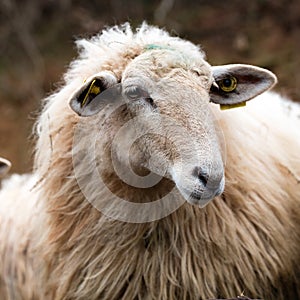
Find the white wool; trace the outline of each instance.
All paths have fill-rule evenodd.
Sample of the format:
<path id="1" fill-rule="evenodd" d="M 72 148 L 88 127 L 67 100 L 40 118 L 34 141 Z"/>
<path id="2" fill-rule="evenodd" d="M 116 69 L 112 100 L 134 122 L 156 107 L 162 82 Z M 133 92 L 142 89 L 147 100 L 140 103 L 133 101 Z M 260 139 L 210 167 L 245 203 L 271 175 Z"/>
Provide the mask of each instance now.
<path id="1" fill-rule="evenodd" d="M 299 237 L 299 196 L 300 158 L 297 151 L 300 147 L 300 106 L 272 92 L 265 93 L 250 102 L 243 108 L 220 111 L 216 104 L 211 105 L 225 137 L 228 160 L 226 164 L 227 174 L 229 178 L 224 195 L 216 198 L 203 210 L 186 203 L 173 214 L 157 222 L 137 225 L 111 220 L 93 209 L 83 197 L 75 180 L 71 160 L 72 131 L 79 118 L 69 107 L 69 98 L 85 79 L 103 70 L 113 71 L 119 80 L 127 63 L 148 48 L 156 47 L 178 52 L 180 64 L 193 66 L 193 61 L 204 60 L 204 55 L 198 46 L 168 34 L 164 31 L 144 24 L 134 33 L 128 23 L 119 27 L 109 28 L 88 41 L 84 39 L 77 42 L 80 53 L 79 58 L 73 62 L 65 76 L 65 85 L 56 93 L 45 100 L 45 106 L 36 126 L 38 140 L 36 148 L 35 172 L 31 175 L 14 175 L 4 181 L 0 194 L 0 295 L 7 299 L 119 299 L 169 299 L 205 299 L 222 295 L 234 297 L 246 287 L 256 296 L 263 293 L 283 299 L 284 287 L 276 294 L 276 289 L 285 275 L 295 278 L 299 260 L 297 252 Z M 96 187 L 89 181 L 91 190 Z"/>

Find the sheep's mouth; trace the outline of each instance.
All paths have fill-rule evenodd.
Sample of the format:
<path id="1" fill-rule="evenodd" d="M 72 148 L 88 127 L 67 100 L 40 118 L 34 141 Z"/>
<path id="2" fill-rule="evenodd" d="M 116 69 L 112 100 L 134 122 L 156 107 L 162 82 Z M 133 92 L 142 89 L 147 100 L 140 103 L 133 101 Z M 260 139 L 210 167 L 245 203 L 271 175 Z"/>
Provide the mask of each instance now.
<path id="1" fill-rule="evenodd" d="M 204 188 L 199 188 L 199 187 L 192 190 L 192 191 L 186 188 L 183 188 L 177 185 L 177 187 L 179 190 L 181 194 L 186 200 L 188 202 L 191 204 L 196 205 L 203 207 L 216 197 L 222 194 L 224 190 L 225 185 L 225 181 L 224 178 L 223 178 L 218 185 L 210 186 L 208 186 Z"/>
<path id="2" fill-rule="evenodd" d="M 224 189 L 223 187 L 219 187 L 218 189 L 214 191 L 200 190 L 195 190 L 192 192 L 187 200 L 189 202 L 193 204 L 199 204 L 204 202 L 206 203 L 212 200 L 216 197 L 222 194 Z"/>
<path id="3" fill-rule="evenodd" d="M 202 199 L 204 191 L 202 190 L 200 191 L 196 190 L 198 191 L 194 191 L 190 194 L 189 198 L 194 200 L 196 201 L 200 201 Z"/>

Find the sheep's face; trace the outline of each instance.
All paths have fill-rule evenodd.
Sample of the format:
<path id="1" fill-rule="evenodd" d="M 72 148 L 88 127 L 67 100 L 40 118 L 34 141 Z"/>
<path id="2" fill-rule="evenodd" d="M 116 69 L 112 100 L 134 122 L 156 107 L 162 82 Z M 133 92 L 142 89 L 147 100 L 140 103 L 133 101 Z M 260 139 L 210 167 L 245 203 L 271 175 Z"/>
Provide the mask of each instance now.
<path id="1" fill-rule="evenodd" d="M 142 189 L 149 188 L 163 178 L 173 182 L 182 195 L 188 202 L 202 206 L 215 197 L 223 192 L 225 183 L 224 172 L 224 152 L 221 130 L 215 120 L 210 108 L 213 102 L 223 105 L 232 105 L 244 102 L 263 92 L 275 83 L 275 76 L 270 72 L 253 66 L 235 65 L 212 67 L 200 57 L 196 60 L 172 49 L 160 49 L 144 52 L 130 62 L 123 71 L 122 78 L 118 78 L 112 73 L 104 71 L 91 77 L 71 98 L 71 108 L 81 116 L 92 116 L 101 126 L 101 154 L 109 152 L 111 164 L 114 170 L 127 184 Z"/>
<path id="2" fill-rule="evenodd" d="M 214 119 L 209 107 L 209 93 L 213 80 L 211 68 L 208 63 L 199 58 L 197 62 L 189 60 L 184 54 L 170 50 L 145 52 L 130 63 L 125 70 L 122 77 L 122 93 L 127 105 L 128 109 L 134 118 L 131 128 L 127 133 L 140 136 L 133 144 L 131 164 L 134 169 L 139 171 L 141 167 L 171 179 L 187 201 L 196 204 L 203 205 L 216 196 L 222 193 L 224 188 L 224 164 L 222 159 L 220 143 L 216 133 Z M 127 142 L 122 140 L 121 145 Z M 129 137 L 124 135 L 124 139 Z"/>

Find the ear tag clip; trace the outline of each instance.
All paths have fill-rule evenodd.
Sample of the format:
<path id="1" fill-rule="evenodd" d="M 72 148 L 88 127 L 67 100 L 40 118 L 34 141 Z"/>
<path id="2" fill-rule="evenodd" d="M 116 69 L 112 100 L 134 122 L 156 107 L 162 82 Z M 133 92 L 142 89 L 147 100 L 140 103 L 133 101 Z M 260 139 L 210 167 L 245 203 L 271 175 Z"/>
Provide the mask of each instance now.
<path id="1" fill-rule="evenodd" d="M 85 106 L 87 104 L 88 100 L 90 94 L 98 95 L 101 91 L 100 87 L 96 85 L 96 81 L 98 80 L 94 79 L 90 85 L 86 94 L 81 104 L 81 107 Z"/>
<path id="2" fill-rule="evenodd" d="M 242 107 L 246 106 L 246 101 L 245 101 L 243 102 L 242 102 L 234 104 L 229 104 L 225 105 L 224 103 L 224 105 L 220 104 L 220 108 L 221 110 L 225 110 L 235 108 Z"/>

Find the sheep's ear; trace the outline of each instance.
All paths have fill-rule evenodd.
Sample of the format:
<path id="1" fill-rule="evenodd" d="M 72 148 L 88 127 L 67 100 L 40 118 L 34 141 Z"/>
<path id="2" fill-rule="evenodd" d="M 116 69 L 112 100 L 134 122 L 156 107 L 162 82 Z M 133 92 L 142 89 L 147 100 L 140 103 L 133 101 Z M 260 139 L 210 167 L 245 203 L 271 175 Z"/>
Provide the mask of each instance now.
<path id="1" fill-rule="evenodd" d="M 211 88 L 210 95 L 211 102 L 213 102 L 221 105 L 221 107 L 228 108 L 241 105 L 274 86 L 276 84 L 277 80 L 276 76 L 271 72 L 265 69 L 250 65 L 238 64 L 230 64 L 232 65 L 214 66 L 212 67 L 213 75 L 215 81 Z"/>
<path id="2" fill-rule="evenodd" d="M 3 175 L 7 174 L 11 167 L 11 163 L 7 160 L 3 158 L 0 158 L 0 177 L 5 176 Z"/>
<path id="3" fill-rule="evenodd" d="M 105 106 L 115 100 L 116 96 L 116 88 L 113 87 L 117 84 L 117 79 L 112 73 L 108 72 L 101 72 L 92 76 L 85 80 L 83 84 L 71 97 L 70 102 L 70 106 L 78 115 L 83 116 L 89 116 L 93 115 L 97 113 Z"/>

